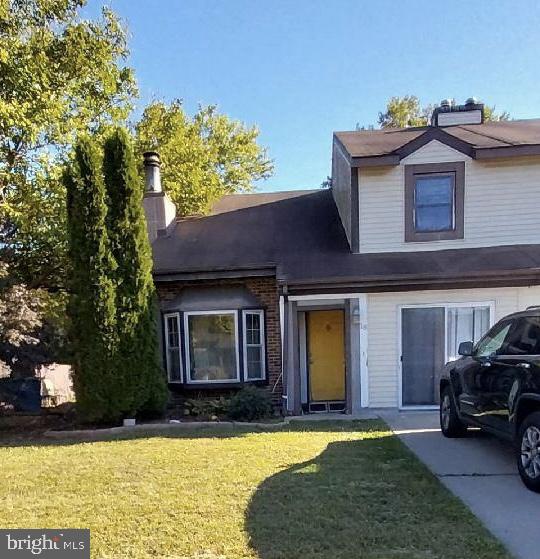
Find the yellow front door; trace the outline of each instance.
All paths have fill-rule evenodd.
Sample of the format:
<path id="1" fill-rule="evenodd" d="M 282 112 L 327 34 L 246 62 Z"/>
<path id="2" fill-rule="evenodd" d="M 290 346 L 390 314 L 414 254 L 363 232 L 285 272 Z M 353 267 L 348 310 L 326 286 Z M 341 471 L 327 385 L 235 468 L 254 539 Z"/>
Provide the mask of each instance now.
<path id="1" fill-rule="evenodd" d="M 308 311 L 307 316 L 308 350 L 310 401 L 320 401 L 345 400 L 345 367 L 344 344 L 344 314 L 342 310 L 322 310 L 320 311 Z"/>

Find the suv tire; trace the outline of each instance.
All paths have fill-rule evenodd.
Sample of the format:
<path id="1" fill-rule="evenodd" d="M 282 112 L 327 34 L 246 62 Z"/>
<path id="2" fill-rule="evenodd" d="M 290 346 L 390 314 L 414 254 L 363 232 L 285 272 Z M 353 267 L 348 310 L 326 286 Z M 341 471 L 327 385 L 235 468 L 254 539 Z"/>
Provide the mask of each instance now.
<path id="1" fill-rule="evenodd" d="M 459 418 L 450 386 L 446 385 L 441 392 L 440 407 L 440 425 L 442 433 L 445 437 L 452 438 L 463 437 L 467 431 L 467 427 Z"/>
<path id="2" fill-rule="evenodd" d="M 518 470 L 521 478 L 526 487 L 535 492 L 540 492 L 540 412 L 533 412 L 525 418 L 519 427 L 516 445 L 516 454 Z"/>

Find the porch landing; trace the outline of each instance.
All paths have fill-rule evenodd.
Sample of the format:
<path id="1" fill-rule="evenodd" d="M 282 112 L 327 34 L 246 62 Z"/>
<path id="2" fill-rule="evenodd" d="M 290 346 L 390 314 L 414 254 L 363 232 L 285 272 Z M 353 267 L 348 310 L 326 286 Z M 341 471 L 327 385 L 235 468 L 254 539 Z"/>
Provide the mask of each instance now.
<path id="1" fill-rule="evenodd" d="M 285 423 L 304 421 L 347 421 L 380 419 L 379 413 L 375 410 L 364 410 L 355 414 L 332 413 L 315 413 L 293 416 L 288 416 L 284 418 Z"/>

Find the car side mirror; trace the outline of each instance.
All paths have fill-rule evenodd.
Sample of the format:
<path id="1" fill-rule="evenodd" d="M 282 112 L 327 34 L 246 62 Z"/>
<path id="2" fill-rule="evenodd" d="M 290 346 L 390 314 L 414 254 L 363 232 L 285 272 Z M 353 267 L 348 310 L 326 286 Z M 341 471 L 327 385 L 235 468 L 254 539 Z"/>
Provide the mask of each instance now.
<path id="1" fill-rule="evenodd" d="M 462 356 L 471 356 L 473 352 L 473 342 L 471 341 L 460 342 L 458 349 L 458 354 Z"/>

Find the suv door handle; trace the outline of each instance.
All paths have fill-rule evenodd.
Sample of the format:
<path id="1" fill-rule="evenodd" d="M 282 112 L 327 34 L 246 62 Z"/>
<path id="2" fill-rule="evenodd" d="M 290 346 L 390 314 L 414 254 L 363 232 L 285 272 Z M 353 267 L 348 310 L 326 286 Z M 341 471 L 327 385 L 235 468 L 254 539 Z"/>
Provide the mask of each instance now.
<path id="1" fill-rule="evenodd" d="M 530 363 L 527 362 L 517 363 L 517 367 L 524 369 L 530 369 L 531 367 Z"/>
<path id="2" fill-rule="evenodd" d="M 483 361 L 481 364 L 482 367 L 491 367 L 492 365 L 493 364 L 489 361 Z"/>

